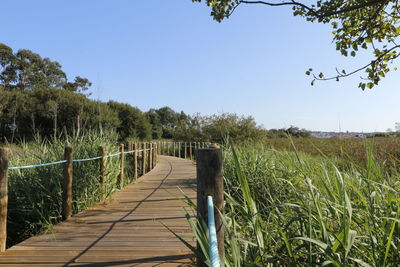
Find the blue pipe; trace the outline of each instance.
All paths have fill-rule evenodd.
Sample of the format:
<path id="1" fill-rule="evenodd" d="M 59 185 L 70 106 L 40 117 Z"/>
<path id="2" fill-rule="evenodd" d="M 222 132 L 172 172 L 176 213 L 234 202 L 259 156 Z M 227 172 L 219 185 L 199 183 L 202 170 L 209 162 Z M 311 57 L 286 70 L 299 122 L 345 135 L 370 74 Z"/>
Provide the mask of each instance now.
<path id="1" fill-rule="evenodd" d="M 216 231 L 214 212 L 214 208 L 212 196 L 208 196 L 207 198 L 208 206 L 208 223 L 209 239 L 209 243 L 210 267 L 220 267 L 220 259 L 219 255 L 217 238 Z"/>

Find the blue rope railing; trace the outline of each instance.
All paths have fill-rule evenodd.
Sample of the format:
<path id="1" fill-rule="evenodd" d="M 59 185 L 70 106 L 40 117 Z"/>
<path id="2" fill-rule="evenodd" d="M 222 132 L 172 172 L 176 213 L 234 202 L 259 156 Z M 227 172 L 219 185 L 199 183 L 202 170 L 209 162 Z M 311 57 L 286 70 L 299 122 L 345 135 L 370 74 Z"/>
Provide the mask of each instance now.
<path id="1" fill-rule="evenodd" d="M 214 212 L 214 206 L 212 196 L 208 196 L 207 198 L 208 206 L 208 221 L 209 241 L 209 247 L 210 263 L 210 267 L 220 267 L 220 259 L 219 255 L 217 238 L 216 231 Z"/>
<path id="2" fill-rule="evenodd" d="M 8 170 L 15 170 L 32 168 L 49 166 L 66 163 L 68 161 L 64 160 L 59 161 L 53 162 L 40 164 L 21 166 L 9 167 Z M 102 156 L 97 156 L 97 157 L 81 159 L 73 159 L 72 162 L 83 162 L 88 161 L 97 160 L 102 158 Z M 106 155 L 107 158 L 121 155 L 121 152 L 117 152 L 117 153 Z M 134 152 L 143 152 L 143 149 L 139 150 L 135 150 L 123 152 L 125 154 L 133 153 Z M 146 149 L 146 151 L 149 151 L 151 149 Z"/>
<path id="3" fill-rule="evenodd" d="M 67 162 L 66 160 L 63 160 L 55 162 L 41 164 L 31 165 L 23 166 L 9 167 L 8 170 L 12 170 L 25 169 L 39 167 L 45 166 L 49 166 L 58 164 L 62 164 Z"/>

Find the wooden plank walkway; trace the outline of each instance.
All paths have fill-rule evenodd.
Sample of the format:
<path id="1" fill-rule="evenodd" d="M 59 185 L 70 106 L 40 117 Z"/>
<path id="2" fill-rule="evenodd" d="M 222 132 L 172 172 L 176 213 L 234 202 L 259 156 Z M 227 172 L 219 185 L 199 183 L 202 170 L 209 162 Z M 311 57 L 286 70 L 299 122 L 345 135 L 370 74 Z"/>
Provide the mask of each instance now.
<path id="1" fill-rule="evenodd" d="M 0 254 L 0 266 L 42 266 L 46 267 L 59 266 L 116 266 L 120 267 L 131 266 L 191 266 L 193 258 L 191 251 L 163 226 L 161 222 L 189 240 L 194 244 L 191 232 L 181 207 L 185 204 L 180 200 L 176 199 L 176 196 L 183 196 L 177 187 L 182 188 L 188 196 L 195 199 L 196 195 L 195 186 L 195 166 L 191 161 L 167 156 L 160 156 L 158 165 L 150 172 L 143 176 L 135 183 L 128 186 L 114 194 L 108 204 L 104 205 L 99 204 L 55 226 L 51 232 L 33 237 L 12 247 L 5 252 Z"/>

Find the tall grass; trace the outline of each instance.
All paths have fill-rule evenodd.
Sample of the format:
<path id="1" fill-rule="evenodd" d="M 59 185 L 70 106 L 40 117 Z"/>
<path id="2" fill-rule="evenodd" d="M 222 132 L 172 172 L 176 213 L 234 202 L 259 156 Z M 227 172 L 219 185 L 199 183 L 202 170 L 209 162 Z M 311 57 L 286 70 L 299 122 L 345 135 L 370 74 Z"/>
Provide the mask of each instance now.
<path id="1" fill-rule="evenodd" d="M 374 160 L 372 151 L 368 150 L 366 167 L 351 163 L 341 165 L 329 158 L 312 156 L 297 151 L 291 152 L 284 152 L 267 149 L 261 146 L 241 146 L 236 149 L 231 147 L 224 150 L 224 168 L 226 188 L 226 200 L 224 221 L 226 234 L 225 245 L 226 255 L 225 266 L 397 266 L 400 261 L 400 213 L 400 174 L 393 170 L 389 172 L 384 168 L 384 164 Z M 195 233 L 202 230 L 192 223 Z M 198 238 L 201 243 L 206 242 L 203 238 Z M 207 250 L 202 251 L 207 254 Z"/>
<path id="2" fill-rule="evenodd" d="M 9 203 L 8 226 L 8 247 L 37 233 L 50 228 L 61 219 L 63 172 L 63 164 L 50 166 L 9 171 Z M 101 134 L 94 132 L 79 136 L 71 136 L 61 140 L 38 140 L 32 143 L 23 143 L 19 146 L 12 147 L 12 155 L 10 161 L 10 166 L 20 166 L 58 161 L 64 159 L 64 149 L 66 145 L 72 146 L 74 159 L 90 158 L 99 155 L 99 146 L 104 146 L 108 154 L 118 152 L 117 133 L 111 133 Z M 99 159 L 94 161 L 78 162 L 73 163 L 73 212 L 76 213 L 100 201 L 101 193 L 99 183 Z M 108 196 L 117 189 L 117 178 L 119 171 L 119 161 L 117 157 L 107 159 L 107 180 L 106 188 Z"/>

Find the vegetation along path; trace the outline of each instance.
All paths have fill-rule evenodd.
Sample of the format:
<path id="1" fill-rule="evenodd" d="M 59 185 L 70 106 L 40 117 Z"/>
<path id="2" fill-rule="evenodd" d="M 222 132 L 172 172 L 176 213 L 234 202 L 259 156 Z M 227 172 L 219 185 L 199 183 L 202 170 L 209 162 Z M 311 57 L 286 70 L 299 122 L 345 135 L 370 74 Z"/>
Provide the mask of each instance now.
<path id="1" fill-rule="evenodd" d="M 105 204 L 99 204 L 57 225 L 49 232 L 29 239 L 12 247 L 5 252 L 0 254 L 0 266 L 135 266 L 190 266 L 193 256 L 190 250 L 169 231 L 164 225 L 193 243 L 192 233 L 182 210 L 183 202 L 176 198 L 182 196 L 180 188 L 191 198 L 196 198 L 195 183 L 195 167 L 192 161 L 168 156 L 160 156 L 158 165 L 150 172 L 139 178 L 136 183 L 129 185 L 113 195 L 110 201 Z"/>

